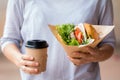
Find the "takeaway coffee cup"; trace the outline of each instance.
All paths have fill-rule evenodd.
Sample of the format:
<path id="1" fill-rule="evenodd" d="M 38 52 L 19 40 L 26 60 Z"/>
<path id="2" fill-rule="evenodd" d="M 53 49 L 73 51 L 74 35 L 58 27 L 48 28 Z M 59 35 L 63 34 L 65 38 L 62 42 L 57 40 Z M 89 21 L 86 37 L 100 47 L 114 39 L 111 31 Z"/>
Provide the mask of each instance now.
<path id="1" fill-rule="evenodd" d="M 33 56 L 35 59 L 35 61 L 39 62 L 40 66 L 41 67 L 36 67 L 41 71 L 39 72 L 44 72 L 46 69 L 47 55 L 47 49 L 48 45 L 46 41 L 44 40 L 30 40 L 29 42 L 28 40 L 25 46 L 26 46 L 26 54 L 29 55 Z"/>

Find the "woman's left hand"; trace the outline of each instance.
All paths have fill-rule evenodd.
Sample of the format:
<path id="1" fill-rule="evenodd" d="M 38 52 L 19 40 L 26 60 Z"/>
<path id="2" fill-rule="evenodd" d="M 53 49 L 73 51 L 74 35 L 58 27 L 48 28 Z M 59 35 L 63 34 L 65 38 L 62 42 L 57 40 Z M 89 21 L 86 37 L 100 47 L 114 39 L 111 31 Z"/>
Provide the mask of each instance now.
<path id="1" fill-rule="evenodd" d="M 85 49 L 87 52 L 86 53 L 80 52 L 73 52 L 73 55 L 78 56 L 81 58 L 75 58 L 68 56 L 69 60 L 74 64 L 76 65 L 80 65 L 92 62 L 97 62 L 105 60 L 111 56 L 113 52 L 113 48 L 112 47 L 108 45 L 104 45 L 103 47 L 99 48 L 93 48 L 89 46 L 85 47 Z"/>

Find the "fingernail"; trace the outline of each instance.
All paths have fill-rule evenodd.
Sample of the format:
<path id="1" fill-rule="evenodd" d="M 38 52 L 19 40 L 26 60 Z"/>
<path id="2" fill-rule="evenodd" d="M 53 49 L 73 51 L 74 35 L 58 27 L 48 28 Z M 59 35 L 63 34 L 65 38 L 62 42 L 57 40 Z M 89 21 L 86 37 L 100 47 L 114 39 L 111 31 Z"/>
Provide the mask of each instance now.
<path id="1" fill-rule="evenodd" d="M 69 56 L 66 57 L 71 58 Z"/>
<path id="2" fill-rule="evenodd" d="M 36 65 L 37 66 L 40 64 L 37 62 Z"/>
<path id="3" fill-rule="evenodd" d="M 35 69 L 35 72 L 38 72 L 38 69 Z"/>
<path id="4" fill-rule="evenodd" d="M 70 55 L 69 57 L 68 55 L 67 57 L 71 59 Z"/>
<path id="5" fill-rule="evenodd" d="M 33 57 L 30 57 L 31 60 L 33 60 Z"/>

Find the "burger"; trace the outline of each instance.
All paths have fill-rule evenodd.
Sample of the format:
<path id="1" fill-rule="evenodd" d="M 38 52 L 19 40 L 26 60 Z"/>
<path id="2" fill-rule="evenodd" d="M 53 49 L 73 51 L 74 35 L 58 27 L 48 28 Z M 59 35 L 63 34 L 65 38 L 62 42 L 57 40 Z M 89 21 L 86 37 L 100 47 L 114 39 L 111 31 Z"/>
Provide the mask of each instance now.
<path id="1" fill-rule="evenodd" d="M 62 39 L 65 44 L 73 46 L 86 45 L 91 43 L 94 42 L 94 41 L 99 39 L 99 35 L 95 29 L 91 24 L 83 23 L 76 25 L 72 24 L 68 24 L 56 25 L 56 28 L 59 35 Z"/>

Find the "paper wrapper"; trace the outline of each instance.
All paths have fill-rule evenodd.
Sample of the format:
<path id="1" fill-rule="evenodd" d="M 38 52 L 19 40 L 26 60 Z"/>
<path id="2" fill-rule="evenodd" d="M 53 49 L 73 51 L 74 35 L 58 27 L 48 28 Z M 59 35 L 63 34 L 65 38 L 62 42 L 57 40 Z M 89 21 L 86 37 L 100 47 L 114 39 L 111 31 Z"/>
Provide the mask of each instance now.
<path id="1" fill-rule="evenodd" d="M 84 45 L 80 46 L 74 46 L 66 45 L 59 34 L 58 33 L 56 28 L 57 27 L 53 25 L 49 25 L 49 27 L 51 31 L 57 39 L 61 44 L 66 52 L 67 54 L 68 55 L 72 57 L 77 57 L 72 54 L 72 53 L 76 51 L 85 52 L 86 52 L 85 48 L 84 50 L 85 46 L 90 46 L 94 48 L 95 47 L 109 34 L 114 28 L 114 26 L 98 25 L 92 25 L 95 29 L 99 35 L 99 39 L 90 44 L 83 46 Z"/>

